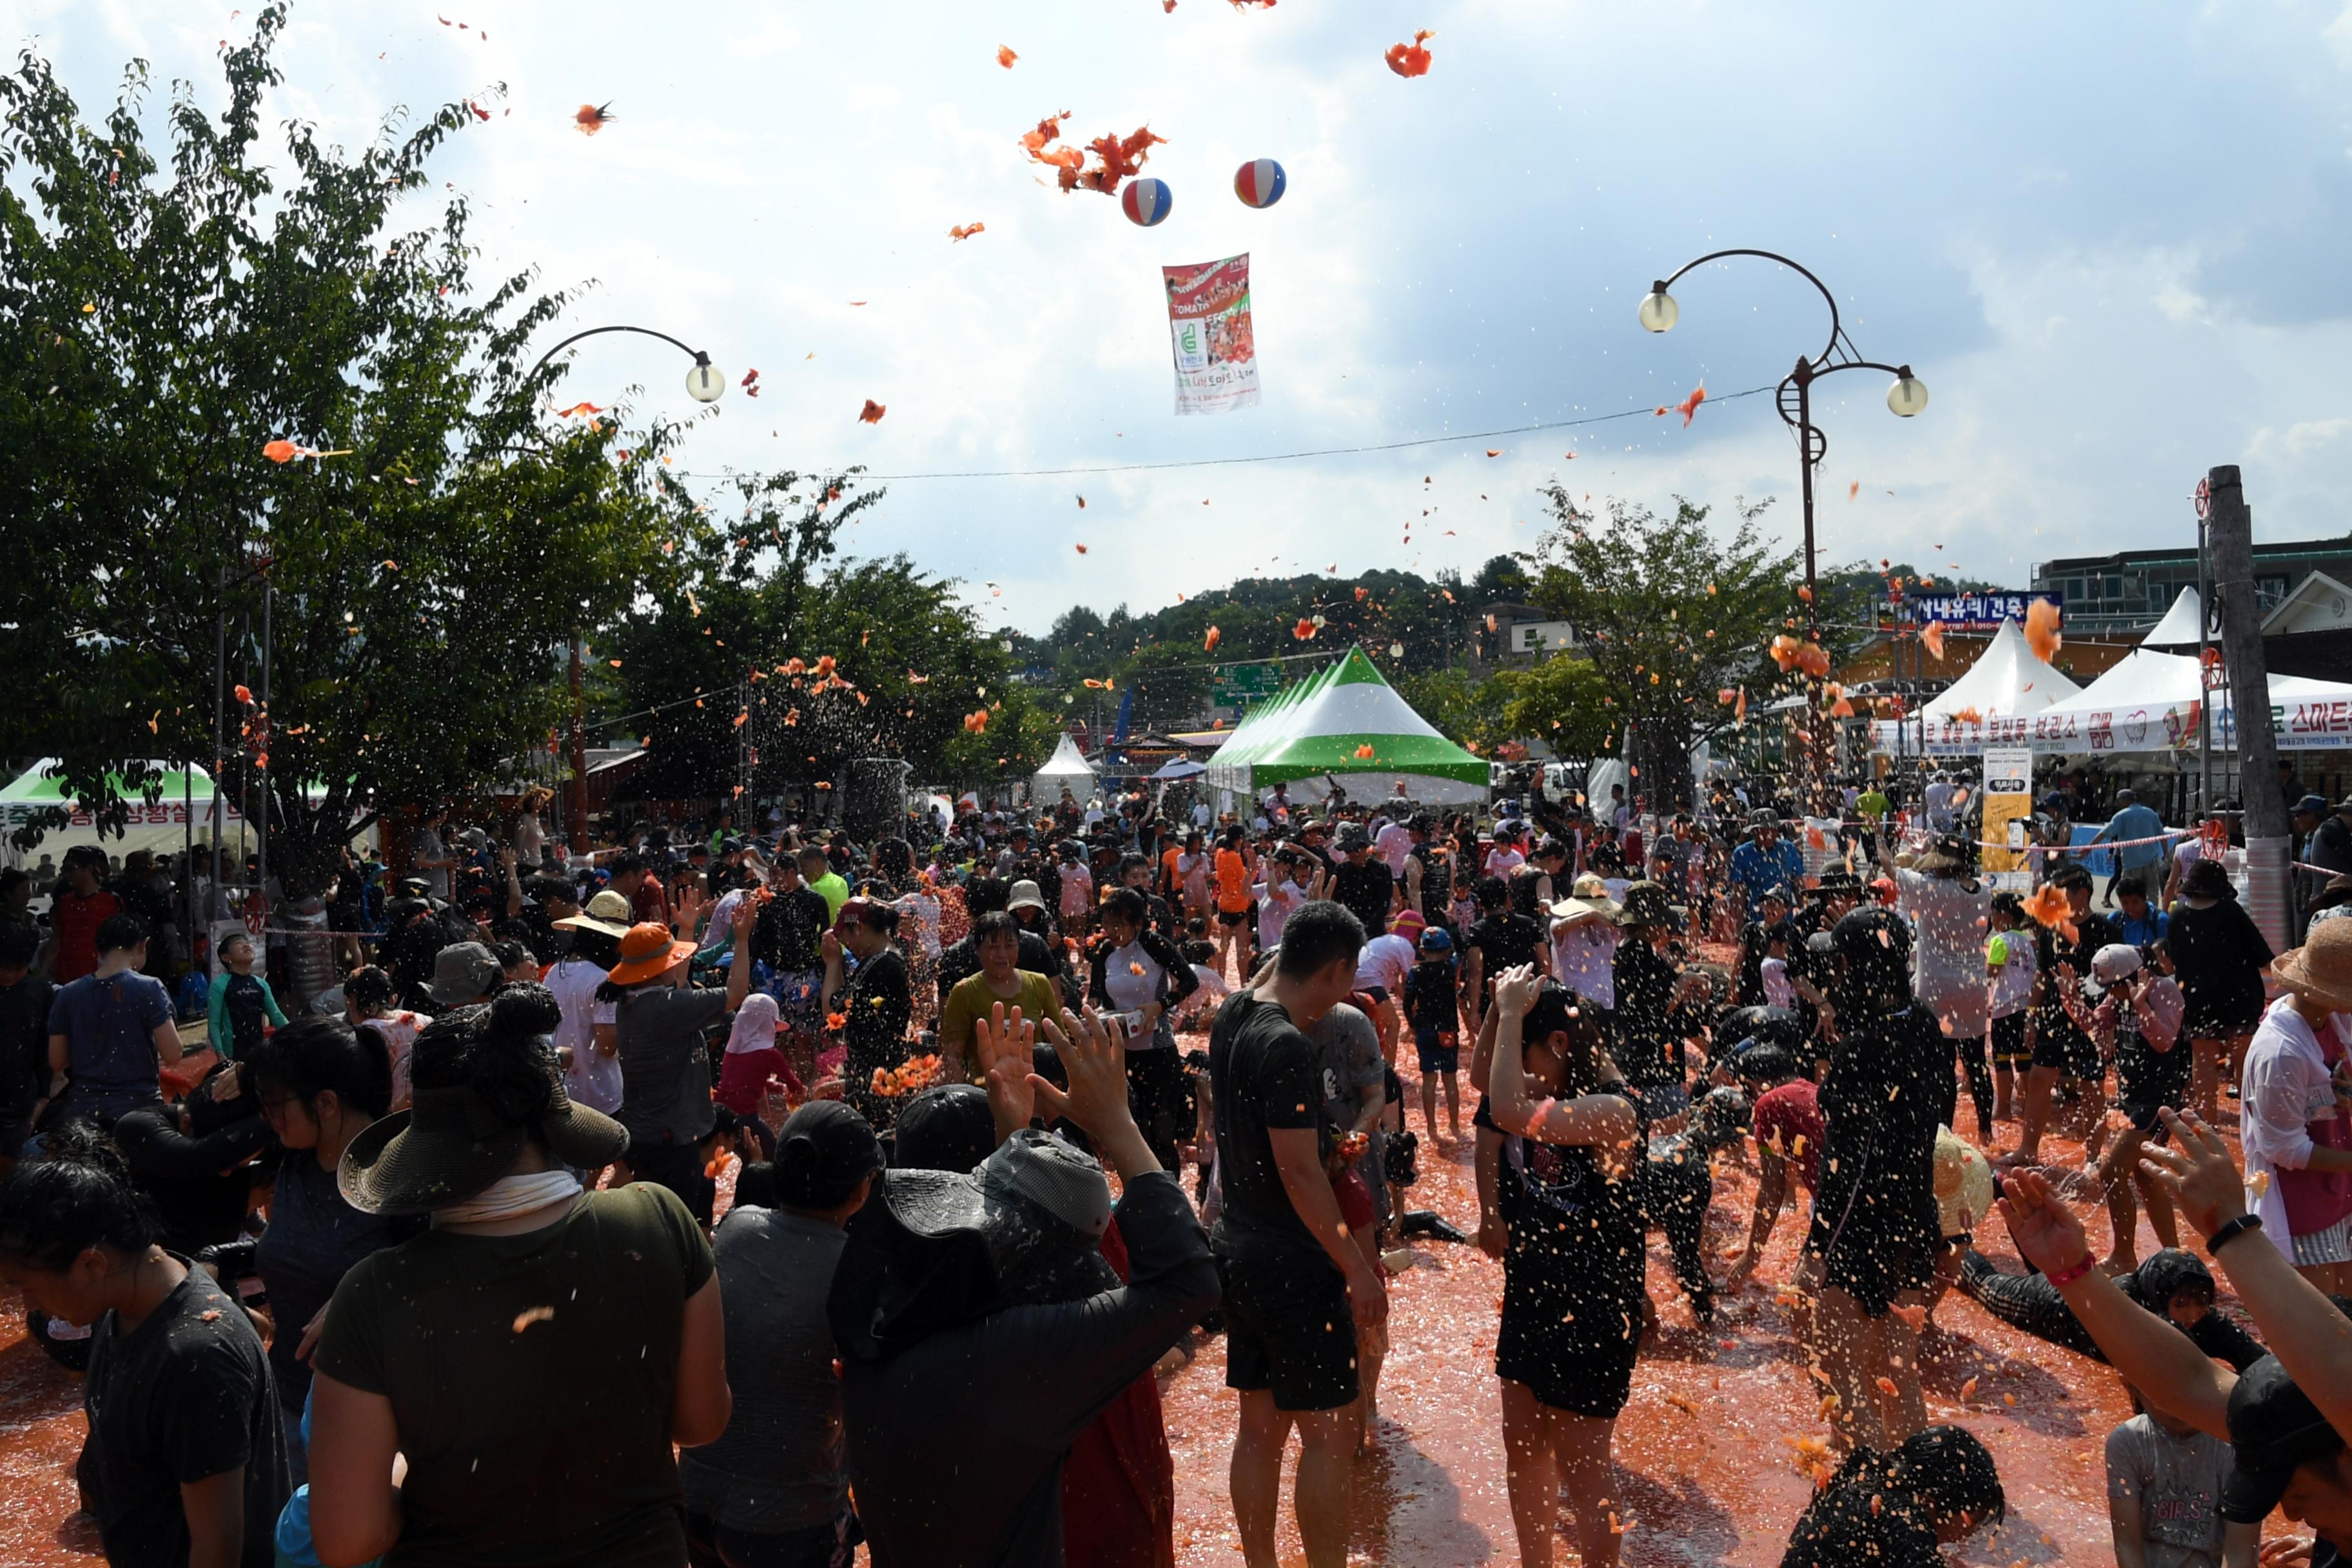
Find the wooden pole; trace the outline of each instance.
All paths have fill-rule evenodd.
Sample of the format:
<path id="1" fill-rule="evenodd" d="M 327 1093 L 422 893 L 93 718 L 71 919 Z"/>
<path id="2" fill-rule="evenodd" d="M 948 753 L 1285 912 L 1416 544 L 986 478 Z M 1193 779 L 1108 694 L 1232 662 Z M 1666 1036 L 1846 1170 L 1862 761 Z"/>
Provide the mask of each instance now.
<path id="1" fill-rule="evenodd" d="M 2286 805 L 2276 783 L 2276 750 L 2261 627 L 2262 611 L 2253 579 L 2250 515 L 2237 465 L 2211 468 L 2209 531 L 2211 566 L 2237 751 L 2247 870 L 2244 890 L 2247 910 L 2275 952 L 2290 947 L 2287 884 L 2290 834 Z"/>

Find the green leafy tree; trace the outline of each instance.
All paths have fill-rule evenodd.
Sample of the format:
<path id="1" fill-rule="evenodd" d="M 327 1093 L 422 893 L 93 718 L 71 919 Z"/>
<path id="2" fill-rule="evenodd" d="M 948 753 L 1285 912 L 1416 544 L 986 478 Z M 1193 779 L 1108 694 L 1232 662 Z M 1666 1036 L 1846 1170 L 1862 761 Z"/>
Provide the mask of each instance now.
<path id="1" fill-rule="evenodd" d="M 415 213 L 433 153 L 488 111 L 453 102 L 405 132 L 394 121 L 355 154 L 320 144 L 306 123 L 285 127 L 288 174 L 267 167 L 259 103 L 283 79 L 271 58 L 286 9 L 264 8 L 249 42 L 223 51 L 227 106 L 210 115 L 184 82 L 173 89 L 166 151 L 151 148 L 141 119 L 147 71 L 134 63 L 113 110 L 93 124 L 35 55 L 0 80 L 0 649 L 16 697 L 0 719 L 0 752 L 59 756 L 68 784 L 93 805 L 116 808 L 110 774 L 139 792 L 152 759 L 205 762 L 245 783 L 247 816 L 273 808 L 273 860 L 293 892 L 318 885 L 335 843 L 393 805 L 460 796 L 494 780 L 561 715 L 557 673 L 565 639 L 626 607 L 638 585 L 666 575 L 659 542 L 697 536 L 693 505 L 657 467 L 678 431 L 661 423 L 624 437 L 617 420 L 549 425 L 541 405 L 559 369 L 534 369 L 529 344 L 571 301 L 520 273 L 475 286 L 465 199 Z M 251 688 L 255 703 L 230 702 L 226 756 L 214 744 L 216 630 L 229 640 L 229 681 Z M 275 440 L 331 455 L 272 462 Z M 271 674 L 267 711 L 259 704 L 264 618 Z"/>
<path id="2" fill-rule="evenodd" d="M 1528 669 L 1501 669 L 1494 678 L 1505 695 L 1500 716 L 1502 728 L 1515 740 L 1542 742 L 1561 758 L 1585 760 L 1606 753 L 1620 727 L 1609 681 L 1592 661 L 1577 653 L 1555 654 Z"/>
<path id="3" fill-rule="evenodd" d="M 1440 732 L 1480 755 L 1492 757 L 1497 747 L 1519 737 L 1507 712 L 1512 700 L 1512 690 L 1498 676 L 1475 679 L 1465 667 L 1452 667 L 1407 677 L 1393 682 L 1400 696 Z"/>
<path id="4" fill-rule="evenodd" d="M 1797 557 L 1767 542 L 1759 522 L 1769 502 L 1736 504 L 1736 523 L 1727 535 L 1707 525 L 1710 509 L 1679 498 L 1670 516 L 1625 501 L 1612 501 L 1604 517 L 1581 510 L 1563 488 L 1547 491 L 1554 519 L 1531 555 L 1531 602 L 1575 627 L 1594 674 L 1606 685 L 1602 708 L 1622 725 L 1597 752 L 1630 732 L 1643 791 L 1657 804 L 1687 804 L 1691 790 L 1690 755 L 1696 744 L 1733 721 L 1719 694 L 1746 689 L 1753 700 L 1784 682 L 1767 653 L 1771 637 L 1802 623 L 1793 586 Z"/>

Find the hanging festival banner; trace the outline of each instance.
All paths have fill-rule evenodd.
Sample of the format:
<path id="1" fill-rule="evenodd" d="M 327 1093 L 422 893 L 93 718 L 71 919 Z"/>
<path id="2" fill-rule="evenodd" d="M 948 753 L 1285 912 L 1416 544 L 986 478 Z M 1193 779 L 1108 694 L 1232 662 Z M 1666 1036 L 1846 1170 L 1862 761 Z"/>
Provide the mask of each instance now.
<path id="1" fill-rule="evenodd" d="M 1249 287 L 1249 256 L 1245 254 L 1209 263 L 1163 268 L 1163 280 L 1168 299 L 1176 375 L 1175 412 L 1180 415 L 1220 413 L 1260 402 Z"/>
<path id="2" fill-rule="evenodd" d="M 2031 891 L 2030 862 L 2026 853 L 2027 823 L 2032 815 L 2032 751 L 2022 748 L 1987 748 L 1983 754 L 1981 863 L 1986 885 L 1993 890 Z"/>

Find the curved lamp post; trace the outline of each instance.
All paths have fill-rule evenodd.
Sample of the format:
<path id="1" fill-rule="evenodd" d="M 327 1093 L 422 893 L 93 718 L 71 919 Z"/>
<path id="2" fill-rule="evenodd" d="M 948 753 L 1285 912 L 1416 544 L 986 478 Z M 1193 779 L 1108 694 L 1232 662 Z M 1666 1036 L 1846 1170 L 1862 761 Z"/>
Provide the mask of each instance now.
<path id="1" fill-rule="evenodd" d="M 688 394 L 697 401 L 705 404 L 716 402 L 725 391 L 726 376 L 712 363 L 707 352 L 695 349 L 667 333 L 633 325 L 619 324 L 585 330 L 559 342 L 540 357 L 528 374 L 534 374 L 562 350 L 588 337 L 609 332 L 632 332 L 660 339 L 689 355 L 695 363 L 685 382 Z"/>
<path id="2" fill-rule="evenodd" d="M 1891 412 L 1906 419 L 1925 410 L 1929 398 L 1926 388 L 1907 364 L 1893 365 L 1864 360 L 1843 331 L 1833 296 L 1814 274 L 1789 258 L 1760 249 L 1733 248 L 1708 253 L 1686 264 L 1664 279 L 1656 281 L 1637 308 L 1641 326 L 1654 334 L 1670 331 L 1679 319 L 1679 306 L 1668 290 L 1672 284 L 1703 264 L 1731 257 L 1755 257 L 1788 268 L 1813 285 L 1829 307 L 1832 331 L 1819 354 L 1801 358 L 1780 384 L 1776 399 L 1782 419 L 1796 432 L 1801 448 L 1803 544 L 1809 638 L 1819 641 L 1819 607 L 1817 595 L 1813 475 L 1826 450 L 1826 437 L 1810 419 L 1810 387 L 1817 379 L 1840 371 L 1871 369 L 1895 376 L 1885 397 Z"/>
<path id="3" fill-rule="evenodd" d="M 1885 398 L 1891 413 L 1907 419 L 1925 410 L 1928 391 L 1907 364 L 1892 365 L 1864 359 L 1843 331 L 1834 297 L 1815 275 L 1796 261 L 1773 252 L 1742 247 L 1715 251 L 1696 258 L 1654 284 L 1636 310 L 1642 327 L 1654 333 L 1666 332 L 1677 323 L 1680 307 L 1668 290 L 1672 284 L 1701 265 L 1732 257 L 1753 257 L 1786 267 L 1813 285 L 1829 309 L 1831 330 L 1823 349 L 1818 354 L 1800 358 L 1777 390 L 1776 402 L 1784 422 L 1796 433 L 1800 446 L 1805 598 L 1808 640 L 1819 644 L 1820 611 L 1816 577 L 1814 472 L 1826 452 L 1826 436 L 1811 421 L 1810 387 L 1817 379 L 1841 371 L 1870 369 L 1894 375 Z M 1804 749 L 1810 770 L 1818 776 L 1826 772 L 1827 750 L 1821 712 L 1822 682 L 1808 680 L 1811 743 Z"/>
<path id="4" fill-rule="evenodd" d="M 716 403 L 726 388 L 726 375 L 715 366 L 707 352 L 693 348 L 669 334 L 635 325 L 616 324 L 581 331 L 552 345 L 532 366 L 526 378 L 544 366 L 557 353 L 586 338 L 610 332 L 631 332 L 660 339 L 686 353 L 695 362 L 686 380 L 686 391 L 699 404 Z M 570 689 L 573 709 L 570 747 L 572 779 L 567 805 L 567 834 L 573 844 L 585 844 L 587 810 L 584 721 L 581 640 L 575 636 L 570 654 Z"/>

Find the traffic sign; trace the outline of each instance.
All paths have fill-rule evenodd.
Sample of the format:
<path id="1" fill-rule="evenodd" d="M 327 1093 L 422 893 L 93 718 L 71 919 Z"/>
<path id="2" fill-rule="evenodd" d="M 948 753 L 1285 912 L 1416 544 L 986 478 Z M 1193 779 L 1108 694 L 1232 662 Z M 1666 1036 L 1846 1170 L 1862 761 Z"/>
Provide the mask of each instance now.
<path id="1" fill-rule="evenodd" d="M 1273 696 L 1282 688 L 1280 668 L 1270 663 L 1217 665 L 1213 671 L 1212 699 L 1218 706 L 1248 707 Z"/>
<path id="2" fill-rule="evenodd" d="M 2210 476 L 2199 479 L 2192 494 L 2196 513 L 2200 519 L 2207 518 L 2210 512 Z"/>

